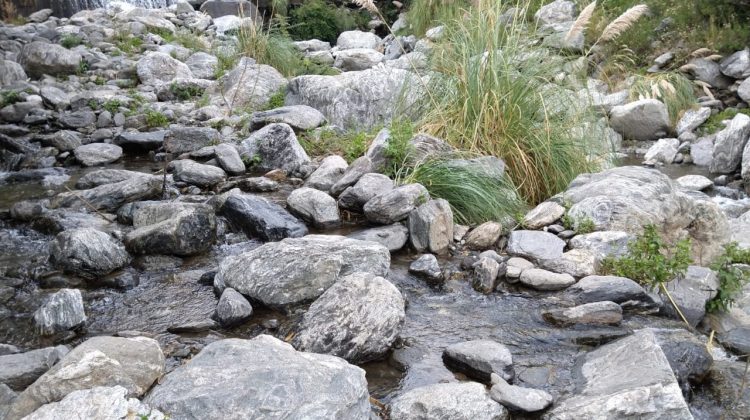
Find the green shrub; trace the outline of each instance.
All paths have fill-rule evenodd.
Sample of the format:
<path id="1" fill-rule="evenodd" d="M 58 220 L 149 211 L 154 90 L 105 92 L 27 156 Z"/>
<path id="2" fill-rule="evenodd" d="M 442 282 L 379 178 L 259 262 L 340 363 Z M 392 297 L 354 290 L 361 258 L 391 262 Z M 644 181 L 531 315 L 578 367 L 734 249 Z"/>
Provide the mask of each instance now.
<path id="1" fill-rule="evenodd" d="M 156 35 L 160 37 L 167 43 L 171 43 L 175 42 L 176 38 L 176 34 L 168 29 L 164 28 L 154 27 L 147 27 L 149 32 Z"/>
<path id="2" fill-rule="evenodd" d="M 285 99 L 286 95 L 286 88 L 281 88 L 269 98 L 268 103 L 264 110 L 269 110 L 279 108 L 284 106 Z"/>
<path id="3" fill-rule="evenodd" d="M 722 111 L 712 115 L 699 127 L 698 132 L 701 135 L 707 135 L 715 133 L 721 130 L 725 127 L 722 121 L 730 120 L 740 113 L 750 116 L 750 109 L 746 108 L 742 109 L 732 108 L 727 108 Z"/>
<path id="4" fill-rule="evenodd" d="M 189 100 L 199 96 L 203 95 L 205 89 L 199 86 L 191 85 L 179 85 L 173 82 L 169 87 L 170 91 L 178 100 L 183 101 Z"/>
<path id="5" fill-rule="evenodd" d="M 388 127 L 390 136 L 385 151 L 385 156 L 387 159 L 386 167 L 381 169 L 383 173 L 395 179 L 406 177 L 412 169 L 409 161 L 408 161 L 410 149 L 409 141 L 413 138 L 415 129 L 413 124 L 410 120 L 404 119 L 394 119 Z"/>
<path id="6" fill-rule="evenodd" d="M 685 275 L 688 266 L 692 263 L 689 240 L 682 240 L 671 246 L 663 241 L 654 225 L 646 225 L 642 234 L 628 244 L 628 254 L 619 258 L 605 258 L 602 264 L 601 272 L 608 274 L 629 278 L 645 286 L 655 287 Z"/>
<path id="7" fill-rule="evenodd" d="M 719 286 L 716 297 L 707 302 L 706 308 L 708 312 L 726 312 L 733 306 L 735 297 L 739 295 L 744 286 L 750 279 L 750 272 L 746 267 L 742 268 L 735 264 L 739 264 L 750 265 L 750 250 L 746 249 L 741 249 L 735 241 L 725 246 L 725 252 L 712 264 L 711 268 L 716 271 L 719 282 Z"/>
<path id="8" fill-rule="evenodd" d="M 119 100 L 115 99 L 110 99 L 103 104 L 102 108 L 108 111 L 112 114 L 116 114 L 123 105 Z"/>
<path id="9" fill-rule="evenodd" d="M 308 155 L 313 156 L 317 156 L 340 155 L 349 163 L 361 156 L 366 152 L 369 145 L 369 141 L 372 137 L 372 133 L 352 131 L 340 133 L 332 129 L 324 129 L 318 131 L 303 133 L 298 137 L 301 145 Z"/>
<path id="10" fill-rule="evenodd" d="M 407 13 L 407 20 L 411 27 L 412 32 L 419 37 L 423 36 L 427 30 L 438 25 L 454 21 L 460 17 L 463 9 L 468 8 L 468 2 L 464 0 L 414 0 L 411 4 Z"/>
<path id="11" fill-rule="evenodd" d="M 20 92 L 12 90 L 7 91 L 3 91 L 0 95 L 0 108 L 17 103 L 22 101 L 21 97 Z"/>
<path id="12" fill-rule="evenodd" d="M 577 218 L 572 217 L 568 211 L 563 215 L 562 220 L 563 226 L 568 230 L 572 230 L 579 234 L 586 234 L 594 232 L 597 229 L 593 220 L 587 217 Z"/>
<path id="13" fill-rule="evenodd" d="M 169 119 L 162 113 L 158 111 L 152 109 L 148 109 L 144 112 L 146 123 L 148 128 L 155 128 L 164 127 L 169 124 Z"/>
<path id="14" fill-rule="evenodd" d="M 354 12 L 346 8 L 340 7 L 336 7 L 323 0 L 310 0 L 304 2 L 302 5 L 292 10 L 289 16 L 289 26 L 288 30 L 291 37 L 296 40 L 300 40 L 317 39 L 331 43 L 335 43 L 339 34 L 344 31 L 357 28 L 361 21 L 362 12 Z"/>
<path id="15" fill-rule="evenodd" d="M 232 70 L 236 66 L 239 59 L 239 55 L 234 47 L 228 46 L 217 46 L 212 49 L 212 54 L 217 57 L 218 62 L 214 77 L 217 79 L 221 78 L 226 72 Z"/>
<path id="16" fill-rule="evenodd" d="M 60 42 L 60 45 L 68 49 L 70 49 L 82 44 L 83 42 L 82 38 L 76 35 L 70 34 L 63 36 Z"/>

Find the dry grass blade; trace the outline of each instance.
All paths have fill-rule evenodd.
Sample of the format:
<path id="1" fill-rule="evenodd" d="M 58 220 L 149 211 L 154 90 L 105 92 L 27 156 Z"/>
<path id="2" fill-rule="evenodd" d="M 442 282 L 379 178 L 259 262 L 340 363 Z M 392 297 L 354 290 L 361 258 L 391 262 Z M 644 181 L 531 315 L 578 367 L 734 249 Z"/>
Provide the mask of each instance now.
<path id="1" fill-rule="evenodd" d="M 365 9 L 369 11 L 374 14 L 378 14 L 380 12 L 379 11 L 375 4 L 373 0 L 352 0 L 352 2 L 361 8 Z"/>
<path id="2" fill-rule="evenodd" d="M 567 33 L 565 37 L 565 42 L 568 43 L 580 35 L 584 33 L 593 15 L 593 13 L 597 4 L 597 1 L 594 1 L 584 8 L 570 29 Z"/>
<path id="3" fill-rule="evenodd" d="M 610 41 L 615 39 L 618 37 L 644 15 L 649 12 L 649 7 L 644 4 L 631 7 L 608 25 L 606 26 L 599 39 L 599 41 L 604 42 Z"/>

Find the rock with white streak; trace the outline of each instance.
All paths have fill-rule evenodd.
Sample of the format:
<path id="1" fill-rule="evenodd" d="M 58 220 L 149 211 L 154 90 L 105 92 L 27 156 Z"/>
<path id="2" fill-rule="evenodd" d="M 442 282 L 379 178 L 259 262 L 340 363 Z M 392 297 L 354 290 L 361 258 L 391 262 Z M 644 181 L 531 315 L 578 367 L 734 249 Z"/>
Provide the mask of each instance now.
<path id="1" fill-rule="evenodd" d="M 684 133 L 694 132 L 699 127 L 711 116 L 711 108 L 707 107 L 699 107 L 701 108 L 687 110 L 678 122 L 676 128 L 678 136 Z"/>
<path id="2" fill-rule="evenodd" d="M 112 387 L 94 387 L 90 389 L 80 390 L 72 392 L 60 401 L 45 404 L 28 416 L 24 417 L 24 420 L 55 420 L 88 419 L 127 420 L 133 419 L 164 420 L 168 418 L 161 412 L 145 405 L 135 398 L 127 398 L 128 390 L 120 385 Z"/>
<path id="3" fill-rule="evenodd" d="M 85 324 L 87 318 L 85 314 L 81 292 L 77 289 L 62 289 L 51 295 L 34 314 L 34 321 L 37 329 L 41 335 L 52 335 L 56 333 L 77 328 Z"/>
<path id="4" fill-rule="evenodd" d="M 426 251 L 439 254 L 446 252 L 453 239 L 453 214 L 449 203 L 443 199 L 435 199 L 421 205 L 410 213 L 408 219 L 408 223 L 412 247 L 419 252 Z"/>
<path id="5" fill-rule="evenodd" d="M 622 320 L 622 309 L 619 304 L 609 301 L 603 301 L 589 303 L 569 308 L 552 310 L 543 313 L 543 317 L 550 322 L 559 325 L 585 324 L 590 325 L 618 325 Z"/>
<path id="6" fill-rule="evenodd" d="M 394 400 L 391 405 L 391 419 L 398 420 L 449 419 L 454 420 L 508 420 L 508 411 L 501 405 L 492 400 L 484 385 L 474 382 L 464 382 L 462 383 L 444 383 L 425 386 L 413 389 L 403 394 Z"/>
<path id="7" fill-rule="evenodd" d="M 644 162 L 660 162 L 666 164 L 671 164 L 674 160 L 681 142 L 677 139 L 671 138 L 665 138 L 657 141 L 653 146 L 649 148 L 644 157 Z"/>
<path id="8" fill-rule="evenodd" d="M 272 123 L 253 133 L 241 143 L 240 150 L 242 158 L 258 160 L 257 168 L 264 170 L 280 169 L 292 173 L 302 165 L 310 163 L 310 158 L 299 143 L 293 130 L 289 125 L 281 123 Z"/>

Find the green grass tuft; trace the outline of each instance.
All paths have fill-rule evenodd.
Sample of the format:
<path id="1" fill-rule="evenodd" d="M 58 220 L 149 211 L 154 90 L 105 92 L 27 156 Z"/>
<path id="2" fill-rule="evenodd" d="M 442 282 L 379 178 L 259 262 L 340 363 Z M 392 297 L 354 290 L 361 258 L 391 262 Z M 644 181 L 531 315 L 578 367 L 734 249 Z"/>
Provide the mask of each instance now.
<path id="1" fill-rule="evenodd" d="M 70 34 L 63 36 L 61 40 L 60 41 L 60 45 L 68 49 L 70 49 L 82 44 L 83 42 L 82 38 L 76 35 Z"/>
<path id="2" fill-rule="evenodd" d="M 684 111 L 693 108 L 697 106 L 697 100 L 695 95 L 693 83 L 681 74 L 673 72 L 664 72 L 645 75 L 634 75 L 634 80 L 630 90 L 631 100 L 646 99 L 658 99 L 666 104 L 673 127 L 678 122 Z"/>

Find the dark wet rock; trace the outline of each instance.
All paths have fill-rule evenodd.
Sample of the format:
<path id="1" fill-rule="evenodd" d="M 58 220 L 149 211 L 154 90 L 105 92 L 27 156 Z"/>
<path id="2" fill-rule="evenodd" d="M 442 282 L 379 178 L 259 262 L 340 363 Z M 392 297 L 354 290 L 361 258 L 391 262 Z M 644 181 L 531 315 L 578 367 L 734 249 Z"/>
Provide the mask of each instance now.
<path id="1" fill-rule="evenodd" d="M 230 175 L 239 175 L 244 173 L 246 169 L 245 165 L 241 158 L 240 154 L 234 146 L 226 143 L 218 144 L 214 149 L 215 157 L 220 166 Z"/>
<path id="2" fill-rule="evenodd" d="M 52 261 L 67 272 L 73 273 L 82 277 L 92 279 L 103 276 L 123 267 L 129 263 L 130 258 L 122 243 L 102 231 L 91 228 L 80 228 L 59 233 L 55 238 L 50 247 Z"/>
<path id="3" fill-rule="evenodd" d="M 372 199 L 380 195 L 387 193 L 393 189 L 394 183 L 390 178 L 384 175 L 375 173 L 368 173 L 362 175 L 354 185 L 346 188 L 339 196 L 338 201 L 340 208 L 356 212 L 362 212 L 365 204 Z"/>
<path id="4" fill-rule="evenodd" d="M 511 352 L 508 348 L 500 343 L 490 340 L 474 340 L 457 343 L 449 346 L 441 353 L 444 364 L 451 369 L 465 374 L 470 377 L 482 382 L 489 383 L 493 373 L 508 381 L 513 381 L 515 374 Z"/>
<path id="5" fill-rule="evenodd" d="M 134 418 L 160 420 L 167 418 L 159 411 L 145 405 L 135 398 L 126 398 L 128 390 L 120 385 L 112 387 L 97 387 L 72 392 L 60 401 L 43 405 L 24 419 L 29 420 L 53 420 L 73 418 L 78 418 L 83 414 L 88 418 L 97 419 L 124 420 Z"/>
<path id="6" fill-rule="evenodd" d="M 549 407 L 553 402 L 553 397 L 548 393 L 542 390 L 534 389 L 511 385 L 500 376 L 493 374 L 492 379 L 493 384 L 490 393 L 492 399 L 511 410 L 527 413 L 532 413 L 541 411 Z"/>
<path id="7" fill-rule="evenodd" d="M 407 184 L 376 196 L 367 202 L 363 207 L 364 213 L 368 220 L 382 224 L 389 224 L 406 219 L 409 213 L 417 207 L 429 200 L 429 193 L 425 187 L 420 184 Z"/>
<path id="8" fill-rule="evenodd" d="M 566 243 L 551 233 L 540 231 L 534 231 L 520 230 L 511 232 L 508 239 L 507 251 L 509 255 L 523 257 L 533 261 L 540 260 L 548 260 L 559 259 L 562 255 Z"/>
<path id="9" fill-rule="evenodd" d="M 295 238 L 307 235 L 307 229 L 304 224 L 280 206 L 270 202 L 261 197 L 249 195 L 234 195 L 227 198 L 221 209 L 222 214 L 232 223 L 240 228 L 250 237 L 258 237 L 265 241 L 277 241 L 284 238 L 291 237 Z"/>
<path id="10" fill-rule="evenodd" d="M 31 227 L 40 232 L 51 235 L 56 235 L 64 231 L 86 228 L 91 228 L 107 232 L 113 227 L 110 221 L 115 217 L 109 215 L 93 213 L 86 213 L 64 209 L 55 209 L 45 211 L 34 218 L 31 222 Z"/>
<path id="11" fill-rule="evenodd" d="M 525 270 L 520 274 L 520 283 L 537 290 L 548 291 L 562 290 L 574 284 L 576 280 L 570 274 L 560 274 L 541 269 L 534 268 Z"/>
<path id="12" fill-rule="evenodd" d="M 95 166 L 102 165 L 114 162 L 122 156 L 123 152 L 122 148 L 116 145 L 104 143 L 90 143 L 92 144 L 83 145 L 76 148 L 75 147 L 74 154 L 77 160 L 84 166 Z"/>
<path id="13" fill-rule="evenodd" d="M 404 225 L 398 223 L 396 224 L 362 230 L 348 235 L 349 238 L 378 243 L 384 246 L 391 252 L 397 251 L 403 248 L 408 239 L 409 231 Z"/>
<path id="14" fill-rule="evenodd" d="M 231 326 L 242 323 L 250 318 L 253 313 L 253 309 L 251 305 L 243 295 L 231 288 L 226 288 L 222 293 L 216 308 L 216 317 L 223 326 Z"/>
<path id="15" fill-rule="evenodd" d="M 656 338 L 670 365 L 678 381 L 685 390 L 690 389 L 692 383 L 699 383 L 708 375 L 709 371 L 713 364 L 713 358 L 708 351 L 705 343 L 699 339 L 693 334 L 683 329 L 663 329 L 649 328 Z"/>
<path id="16" fill-rule="evenodd" d="M 299 143 L 293 130 L 289 125 L 281 123 L 273 123 L 253 133 L 241 143 L 240 152 L 242 157 L 248 159 L 257 159 L 258 163 L 255 168 L 265 170 L 281 169 L 291 173 L 296 170 L 302 165 L 310 163 L 310 159 Z"/>
<path id="17" fill-rule="evenodd" d="M 65 346 L 57 346 L 39 349 L 21 353 L 11 354 L 0 356 L 0 382 L 8 386 L 15 391 L 22 391 L 58 362 L 70 350 Z"/>
<path id="18" fill-rule="evenodd" d="M 22 65 L 26 73 L 30 76 L 35 78 L 39 78 L 46 74 L 53 76 L 75 74 L 78 70 L 82 58 L 81 54 L 75 51 L 69 50 L 57 44 L 46 43 L 46 42 L 35 41 L 25 45 L 18 56 L 18 63 Z"/>
<path id="19" fill-rule="evenodd" d="M 569 308 L 546 311 L 542 314 L 545 320 L 555 324 L 564 326 L 577 324 L 598 325 L 618 325 L 622 320 L 622 309 L 619 304 L 609 301 L 603 301 L 589 303 Z"/>
<path id="20" fill-rule="evenodd" d="M 381 358 L 388 351 L 400 332 L 405 316 L 405 302 L 399 290 L 384 278 L 368 273 L 357 272 L 341 278 L 330 287 L 313 303 L 305 314 L 293 343 L 299 350 L 328 354 L 341 357 L 352 363 L 362 363 Z"/>
<path id="21" fill-rule="evenodd" d="M 93 111 L 85 110 L 76 111 L 67 113 L 61 113 L 58 117 L 58 123 L 65 128 L 74 128 L 74 129 L 92 126 L 96 123 L 97 116 Z"/>
<path id="22" fill-rule="evenodd" d="M 390 264 L 390 252 L 384 247 L 376 243 L 356 240 L 334 235 L 309 235 L 303 238 L 288 238 L 281 241 L 268 243 L 251 251 L 235 256 L 227 257 L 221 262 L 216 277 L 244 295 L 270 306 L 283 307 L 312 300 L 319 296 L 340 278 L 356 272 L 366 272 L 379 276 L 387 275 Z"/>
<path id="23" fill-rule="evenodd" d="M 140 151 L 140 152 L 159 149 L 163 145 L 166 134 L 170 132 L 167 130 L 158 130 L 160 131 L 142 132 L 123 132 L 117 135 L 114 140 L 114 144 L 121 146 L 125 151 Z"/>
<path id="24" fill-rule="evenodd" d="M 652 332 L 643 329 L 630 336 L 605 345 L 587 354 L 583 357 L 580 375 L 584 383 L 581 391 L 558 402 L 548 414 L 548 419 L 574 419 L 598 417 L 605 418 L 619 418 L 623 416 L 632 416 L 640 418 L 692 418 L 691 414 L 667 359 Z"/>
<path id="25" fill-rule="evenodd" d="M 391 406 L 391 419 L 400 420 L 442 419 L 463 420 L 508 420 L 508 412 L 504 407 L 491 399 L 484 385 L 473 382 L 465 382 L 463 383 L 445 383 L 419 387 L 406 392 L 394 400 Z"/>
<path id="26" fill-rule="evenodd" d="M 268 124 L 275 123 L 285 123 L 295 129 L 304 131 L 314 129 L 322 125 L 326 122 L 325 116 L 317 110 L 309 106 L 303 105 L 296 105 L 292 106 L 286 106 L 266 111 L 257 112 L 252 115 L 251 120 L 252 128 L 257 129 Z"/>
<path id="27" fill-rule="evenodd" d="M 128 396 L 142 396 L 164 372 L 164 356 L 158 344 L 155 340 L 146 337 L 124 338 L 100 336 L 89 339 L 72 350 L 58 363 L 20 394 L 10 409 L 7 420 L 17 420 L 32 412 L 44 404 L 59 401 L 72 392 L 99 386 L 112 386 L 119 385 L 126 388 Z"/>
<path id="28" fill-rule="evenodd" d="M 170 254 L 182 256 L 193 255 L 208 251 L 216 239 L 216 219 L 212 208 L 207 205 L 187 205 L 175 207 L 169 203 L 158 203 L 139 210 L 134 213 L 134 224 L 137 228 L 126 235 L 125 242 L 128 249 L 135 254 Z M 146 219 L 139 222 L 139 218 Z"/>
<path id="29" fill-rule="evenodd" d="M 219 167 L 197 163 L 191 160 L 178 160 L 172 162 L 174 170 L 174 177 L 175 181 L 181 181 L 201 187 L 212 187 L 226 179 L 226 172 Z"/>
<path id="30" fill-rule="evenodd" d="M 424 254 L 412 262 L 409 266 L 409 272 L 433 282 L 440 282 L 443 278 L 443 274 L 437 259 L 433 254 Z"/>
<path id="31" fill-rule="evenodd" d="M 219 143 L 221 137 L 219 133 L 216 129 L 209 127 L 176 127 L 169 130 L 164 140 L 164 148 L 166 152 L 178 155 L 195 151 L 204 147 Z"/>
<path id="32" fill-rule="evenodd" d="M 611 301 L 620 304 L 625 304 L 629 302 L 640 305 L 653 306 L 658 306 L 654 300 L 642 287 L 632 280 L 623 277 L 609 276 L 589 276 L 580 280 L 574 285 L 565 290 L 573 299 L 579 303 L 586 303 L 606 301 Z"/>
<path id="33" fill-rule="evenodd" d="M 142 176 L 128 179 L 123 181 L 101 185 L 90 189 L 60 193 L 51 200 L 50 207 L 55 208 L 63 207 L 80 208 L 91 206 L 98 210 L 115 211 L 121 206 L 128 202 L 138 201 L 156 197 L 161 195 L 163 179 L 157 176 Z"/>
<path id="34" fill-rule="evenodd" d="M 61 290 L 49 296 L 39 309 L 34 312 L 34 321 L 37 329 L 41 335 L 52 335 L 56 333 L 77 328 L 81 326 L 85 323 L 87 318 L 84 311 L 82 296 L 78 289 L 61 289 Z"/>
<path id="35" fill-rule="evenodd" d="M 169 373 L 143 402 L 181 419 L 238 418 L 254 418 L 268 416 L 279 418 L 301 418 L 313 414 L 319 418 L 368 419 L 370 414 L 369 396 L 364 371 L 336 357 L 295 351 L 292 346 L 270 336 L 262 335 L 251 340 L 233 339 L 219 340 L 208 345 L 188 363 Z M 284 390 L 282 399 L 278 397 L 280 390 Z M 297 390 L 290 393 L 285 390 Z"/>
<path id="36" fill-rule="evenodd" d="M 192 73 L 187 65 L 173 58 L 168 54 L 160 52 L 150 52 L 138 60 L 136 67 L 137 76 L 142 83 L 155 86 L 164 83 L 168 83 L 177 78 L 184 78 L 189 79 L 193 77 Z"/>
<path id="37" fill-rule="evenodd" d="M 313 188 L 304 187 L 294 190 L 287 198 L 287 206 L 291 212 L 307 222 L 318 228 L 324 229 L 336 226 L 341 223 L 338 207 L 336 200 L 324 192 Z"/>
<path id="38" fill-rule="evenodd" d="M 706 381 L 707 394 L 710 398 L 711 415 L 715 418 L 719 418 L 730 413 L 738 414 L 737 418 L 741 418 L 739 413 L 746 413 L 750 412 L 750 388 L 747 384 L 747 366 L 745 361 L 723 361 L 716 360 L 713 365 Z"/>
<path id="39" fill-rule="evenodd" d="M 706 312 L 706 305 L 707 301 L 715 297 L 719 286 L 718 278 L 715 272 L 708 268 L 697 266 L 689 266 L 684 278 L 676 279 L 664 284 L 671 297 L 670 301 L 668 297 L 664 298 L 664 304 L 663 308 L 664 312 L 676 319 L 681 319 L 671 302 L 673 300 L 677 305 L 691 326 L 696 327 L 704 317 Z"/>
<path id="40" fill-rule="evenodd" d="M 218 324 L 214 320 L 208 319 L 173 325 L 167 328 L 167 331 L 174 334 L 185 334 L 202 333 L 214 329 L 218 328 Z"/>
<path id="41" fill-rule="evenodd" d="M 270 192 L 277 191 L 280 187 L 279 183 L 268 178 L 264 177 L 254 177 L 250 178 L 246 178 L 241 180 L 237 185 L 242 191 L 255 192 Z"/>
<path id="42" fill-rule="evenodd" d="M 453 215 L 449 202 L 443 199 L 431 200 L 419 206 L 408 214 L 408 222 L 411 244 L 414 249 L 419 252 L 427 251 L 439 254 L 447 252 L 449 246 L 453 240 Z"/>

